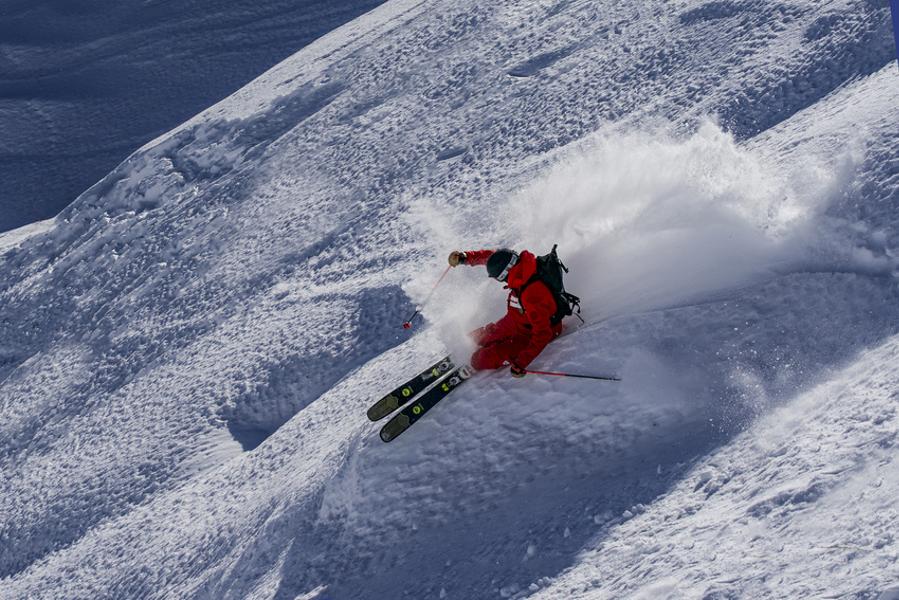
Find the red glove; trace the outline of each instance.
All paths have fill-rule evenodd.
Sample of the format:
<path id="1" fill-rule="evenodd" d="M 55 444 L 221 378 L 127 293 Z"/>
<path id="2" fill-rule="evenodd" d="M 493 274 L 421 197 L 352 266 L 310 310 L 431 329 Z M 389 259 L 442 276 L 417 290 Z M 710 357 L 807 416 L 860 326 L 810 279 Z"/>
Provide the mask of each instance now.
<path id="1" fill-rule="evenodd" d="M 519 378 L 523 378 L 528 372 L 524 369 L 520 368 L 513 364 L 510 367 L 510 372 L 513 377 Z"/>

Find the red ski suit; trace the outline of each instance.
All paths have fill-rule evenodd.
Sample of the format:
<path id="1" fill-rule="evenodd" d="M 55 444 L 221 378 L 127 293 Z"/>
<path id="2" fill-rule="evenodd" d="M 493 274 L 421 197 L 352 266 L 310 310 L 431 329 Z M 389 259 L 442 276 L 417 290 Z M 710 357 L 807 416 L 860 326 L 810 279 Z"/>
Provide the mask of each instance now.
<path id="1" fill-rule="evenodd" d="M 536 358 L 546 345 L 562 332 L 562 323 L 552 324 L 551 319 L 557 312 L 556 301 L 548 287 L 541 280 L 535 280 L 520 291 L 536 272 L 536 257 L 528 251 L 522 251 L 516 264 L 509 271 L 506 283 L 509 290 L 506 316 L 471 333 L 479 348 L 471 356 L 471 366 L 477 370 L 498 368 L 508 363 L 524 370 Z M 494 251 L 490 250 L 465 251 L 465 264 L 471 266 L 485 265 Z"/>

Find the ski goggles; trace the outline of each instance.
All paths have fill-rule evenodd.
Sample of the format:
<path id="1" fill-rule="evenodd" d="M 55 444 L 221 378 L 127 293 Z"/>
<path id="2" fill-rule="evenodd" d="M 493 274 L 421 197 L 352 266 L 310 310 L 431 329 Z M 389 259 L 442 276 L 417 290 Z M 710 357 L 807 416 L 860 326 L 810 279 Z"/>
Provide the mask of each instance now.
<path id="1" fill-rule="evenodd" d="M 513 253 L 508 263 L 501 273 L 495 278 L 501 282 L 506 282 L 508 277 L 509 272 L 517 263 L 519 259 L 518 255 Z"/>

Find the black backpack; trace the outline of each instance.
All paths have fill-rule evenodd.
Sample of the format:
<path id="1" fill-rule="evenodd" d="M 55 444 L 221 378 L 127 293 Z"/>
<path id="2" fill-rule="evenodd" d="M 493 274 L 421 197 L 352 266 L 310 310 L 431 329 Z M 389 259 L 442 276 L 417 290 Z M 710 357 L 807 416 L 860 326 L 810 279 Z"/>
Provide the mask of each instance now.
<path id="1" fill-rule="evenodd" d="M 536 257 L 537 267 L 535 274 L 519 289 L 519 296 L 523 293 L 525 288 L 535 281 L 542 281 L 551 292 L 556 302 L 557 310 L 551 319 L 553 325 L 561 322 L 564 317 L 574 314 L 574 309 L 577 308 L 577 318 L 584 322 L 580 315 L 580 299 L 576 296 L 565 291 L 563 281 L 563 272 L 567 273 L 568 269 L 561 261 L 556 252 L 557 244 L 554 244 L 550 253 Z"/>

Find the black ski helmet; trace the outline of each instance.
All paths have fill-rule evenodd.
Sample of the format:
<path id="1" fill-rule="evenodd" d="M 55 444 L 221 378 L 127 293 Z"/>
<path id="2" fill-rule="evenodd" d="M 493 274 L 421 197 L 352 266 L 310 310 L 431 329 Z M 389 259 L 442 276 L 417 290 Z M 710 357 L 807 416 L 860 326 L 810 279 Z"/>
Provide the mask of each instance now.
<path id="1" fill-rule="evenodd" d="M 486 265 L 487 271 L 489 276 L 500 281 L 505 282 L 507 278 L 509 270 L 518 262 L 518 254 L 510 249 L 503 248 L 495 251 L 489 258 Z"/>

